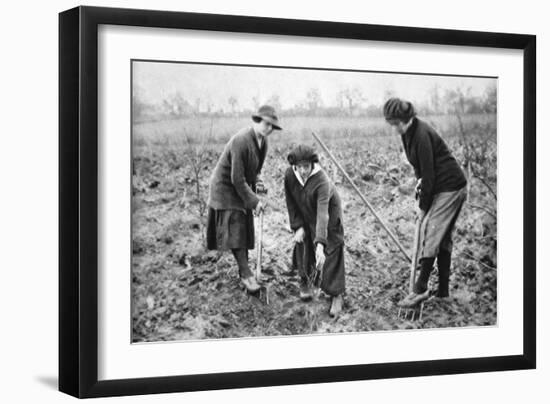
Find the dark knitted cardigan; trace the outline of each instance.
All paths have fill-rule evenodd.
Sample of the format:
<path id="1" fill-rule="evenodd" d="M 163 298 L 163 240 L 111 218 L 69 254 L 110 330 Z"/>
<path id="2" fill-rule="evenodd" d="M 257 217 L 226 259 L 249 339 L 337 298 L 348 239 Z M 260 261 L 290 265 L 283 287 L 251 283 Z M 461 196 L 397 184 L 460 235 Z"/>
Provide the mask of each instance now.
<path id="1" fill-rule="evenodd" d="M 413 167 L 417 178 L 422 179 L 419 205 L 422 210 L 427 211 L 430 207 L 432 203 L 434 195 L 441 192 L 454 191 L 458 190 L 466 185 L 466 178 L 462 170 L 443 140 L 432 127 L 425 122 L 415 117 L 407 132 L 401 136 L 406 156 Z"/>
<path id="2" fill-rule="evenodd" d="M 255 186 L 257 178 L 261 171 L 268 148 L 267 140 L 265 137 L 260 150 L 253 128 L 244 128 L 233 136 L 226 145 L 218 161 L 210 179 L 208 205 L 214 209 L 218 210 L 233 209 L 242 211 L 255 208 L 259 200 L 255 193 Z"/>
<path id="3" fill-rule="evenodd" d="M 303 187 L 298 180 L 292 167 L 289 167 L 285 174 L 285 193 L 291 229 L 295 231 L 302 227 L 311 234 L 315 244 L 320 243 L 326 247 L 324 251 L 328 253 L 344 243 L 344 235 L 341 204 L 340 198 L 334 186 L 330 181 L 325 172 L 321 170 L 309 177 Z"/>

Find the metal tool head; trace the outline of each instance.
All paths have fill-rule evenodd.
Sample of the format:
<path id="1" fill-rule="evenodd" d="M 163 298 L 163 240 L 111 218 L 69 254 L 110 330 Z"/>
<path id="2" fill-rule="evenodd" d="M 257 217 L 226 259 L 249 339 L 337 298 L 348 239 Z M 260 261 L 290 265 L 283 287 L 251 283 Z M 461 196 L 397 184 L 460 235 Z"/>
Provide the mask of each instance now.
<path id="1" fill-rule="evenodd" d="M 267 305 L 271 304 L 270 303 L 270 299 L 269 294 L 270 296 L 269 286 L 260 285 L 260 289 L 254 292 L 251 292 L 245 289 L 245 292 L 247 296 L 249 296 L 253 297 L 257 299 L 261 302 Z"/>
<path id="2" fill-rule="evenodd" d="M 263 182 L 260 181 L 256 183 L 256 194 L 263 195 L 267 195 L 268 191 Z"/>
<path id="3" fill-rule="evenodd" d="M 399 307 L 398 312 L 398 318 L 406 320 L 415 321 L 421 321 L 423 316 L 424 301 L 420 303 L 420 304 L 414 307 L 407 308 L 403 307 Z"/>

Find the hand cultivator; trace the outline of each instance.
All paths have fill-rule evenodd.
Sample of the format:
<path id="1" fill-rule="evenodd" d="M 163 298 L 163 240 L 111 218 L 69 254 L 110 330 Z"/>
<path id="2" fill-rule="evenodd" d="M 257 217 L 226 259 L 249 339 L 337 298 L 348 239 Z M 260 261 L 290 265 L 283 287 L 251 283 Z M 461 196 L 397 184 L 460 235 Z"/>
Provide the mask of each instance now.
<path id="1" fill-rule="evenodd" d="M 316 298 L 319 296 L 323 273 L 323 267 L 316 264 L 315 268 L 312 272 L 308 274 L 309 266 L 305 267 L 306 263 L 308 263 L 307 257 L 307 250 L 304 245 L 303 252 L 304 250 L 303 256 L 303 260 L 304 270 L 306 274 L 306 284 L 308 292 L 312 294 L 312 297 Z"/>

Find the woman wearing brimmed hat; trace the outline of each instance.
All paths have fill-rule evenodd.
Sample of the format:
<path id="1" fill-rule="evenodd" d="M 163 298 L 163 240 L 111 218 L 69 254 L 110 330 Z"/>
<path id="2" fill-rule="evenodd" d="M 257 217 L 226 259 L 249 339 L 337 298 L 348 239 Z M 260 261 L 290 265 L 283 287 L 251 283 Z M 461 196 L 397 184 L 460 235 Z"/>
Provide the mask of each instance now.
<path id="1" fill-rule="evenodd" d="M 248 249 L 254 249 L 254 229 L 253 210 L 259 211 L 265 208 L 265 204 L 256 193 L 260 173 L 263 166 L 268 148 L 268 138 L 274 130 L 281 130 L 274 108 L 264 104 L 252 117 L 253 123 L 252 127 L 244 128 L 232 137 L 226 145 L 217 163 L 210 180 L 210 184 L 208 204 L 209 208 L 207 230 L 207 247 L 212 250 L 231 250 L 236 260 L 241 280 L 249 292 L 257 292 L 260 287 L 248 266 Z"/>
<path id="2" fill-rule="evenodd" d="M 287 156 L 290 165 L 285 174 L 285 193 L 291 228 L 294 232 L 293 267 L 298 269 L 301 283 L 300 296 L 302 300 L 309 300 L 312 296 L 311 286 L 316 280 L 316 267 L 321 270 L 320 288 L 332 298 L 329 314 L 336 317 L 342 309 L 343 303 L 342 295 L 345 289 L 344 244 L 344 235 L 341 204 L 340 198 L 334 186 L 318 163 L 318 156 L 310 146 L 299 145 Z"/>
<path id="3" fill-rule="evenodd" d="M 419 203 L 417 209 L 417 215 L 420 222 L 420 234 L 418 248 L 420 271 L 412 292 L 398 304 L 404 307 L 412 307 L 429 297 L 428 282 L 436 257 L 437 261 L 439 283 L 436 297 L 445 297 L 449 296 L 449 281 L 452 247 L 452 233 L 458 216 L 466 198 L 466 178 L 462 170 L 443 140 L 431 126 L 416 117 L 415 109 L 411 103 L 397 98 L 391 98 L 385 104 L 383 109 L 386 120 L 401 137 L 405 153 L 414 170 L 418 180 L 417 191 Z"/>

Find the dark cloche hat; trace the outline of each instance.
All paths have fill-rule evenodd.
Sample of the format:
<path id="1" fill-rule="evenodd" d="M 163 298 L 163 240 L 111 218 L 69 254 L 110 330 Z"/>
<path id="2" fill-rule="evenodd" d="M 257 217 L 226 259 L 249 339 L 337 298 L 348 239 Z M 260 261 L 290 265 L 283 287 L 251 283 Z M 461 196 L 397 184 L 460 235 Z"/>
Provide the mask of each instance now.
<path id="1" fill-rule="evenodd" d="M 295 165 L 299 163 L 304 161 L 314 163 L 319 162 L 319 156 L 312 147 L 305 145 L 299 145 L 291 151 L 288 156 L 288 161 L 291 165 Z"/>
<path id="2" fill-rule="evenodd" d="M 270 123 L 275 130 L 283 130 L 279 125 L 277 116 L 275 110 L 272 106 L 266 105 L 262 105 L 264 106 L 259 107 L 258 111 L 254 114 L 252 116 L 253 119 L 263 119 Z"/>
<path id="3" fill-rule="evenodd" d="M 413 117 L 416 116 L 416 112 L 413 106 L 410 102 L 397 98 L 389 98 L 384 105 L 383 110 L 384 116 L 386 120 L 399 120 L 406 123 Z"/>

